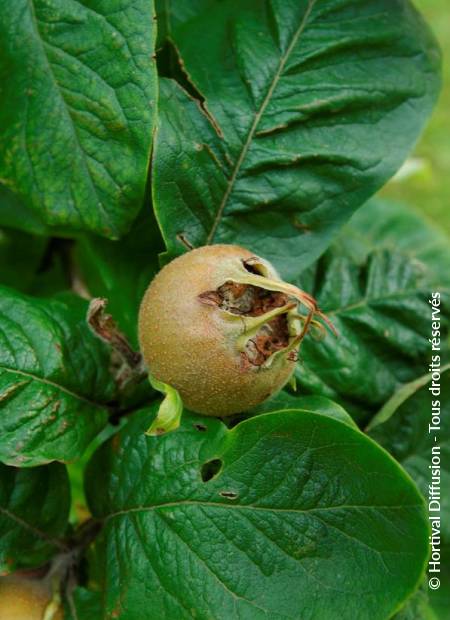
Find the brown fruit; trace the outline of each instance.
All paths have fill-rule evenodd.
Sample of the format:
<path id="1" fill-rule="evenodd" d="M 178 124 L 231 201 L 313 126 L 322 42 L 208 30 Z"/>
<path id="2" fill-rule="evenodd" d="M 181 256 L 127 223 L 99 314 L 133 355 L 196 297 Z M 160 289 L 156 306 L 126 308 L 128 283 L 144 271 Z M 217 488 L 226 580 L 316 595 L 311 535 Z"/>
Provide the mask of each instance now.
<path id="1" fill-rule="evenodd" d="M 295 287 L 283 282 L 270 264 L 243 248 L 232 245 L 212 245 L 193 250 L 175 259 L 161 270 L 147 289 L 140 308 L 139 323 L 139 335 L 141 350 L 152 376 L 178 390 L 186 407 L 195 412 L 213 416 L 224 416 L 244 411 L 256 405 L 282 388 L 289 379 L 295 367 L 296 351 L 316 313 L 320 314 L 312 298 Z M 307 314 L 298 314 L 301 304 L 307 308 Z"/>
<path id="2" fill-rule="evenodd" d="M 45 611 L 51 599 L 51 594 L 48 586 L 41 581 L 36 579 L 30 579 L 12 576 L 0 578 L 0 620 L 43 620 Z M 62 610 L 59 609 L 51 616 L 52 620 L 63 620 Z"/>

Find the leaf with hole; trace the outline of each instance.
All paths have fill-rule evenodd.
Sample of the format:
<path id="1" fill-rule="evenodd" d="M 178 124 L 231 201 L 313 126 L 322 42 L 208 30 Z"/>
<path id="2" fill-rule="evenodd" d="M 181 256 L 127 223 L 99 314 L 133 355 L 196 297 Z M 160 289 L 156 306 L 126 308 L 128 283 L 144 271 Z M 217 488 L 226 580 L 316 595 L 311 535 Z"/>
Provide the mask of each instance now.
<path id="1" fill-rule="evenodd" d="M 118 616 L 123 620 L 136 620 L 141 617 L 143 606 L 148 605 L 155 617 L 257 620 L 269 617 L 274 620 L 313 617 L 323 620 L 366 618 L 383 620 L 396 611 L 419 583 L 427 556 L 427 523 L 423 499 L 408 476 L 392 458 L 358 430 L 328 416 L 300 409 L 256 416 L 229 429 L 216 419 L 184 415 L 180 429 L 160 437 L 145 437 L 150 415 L 145 410 L 133 416 L 121 432 L 95 454 L 86 473 L 88 499 L 94 516 L 105 521 L 99 545 L 103 555 L 105 599 L 102 618 Z"/>

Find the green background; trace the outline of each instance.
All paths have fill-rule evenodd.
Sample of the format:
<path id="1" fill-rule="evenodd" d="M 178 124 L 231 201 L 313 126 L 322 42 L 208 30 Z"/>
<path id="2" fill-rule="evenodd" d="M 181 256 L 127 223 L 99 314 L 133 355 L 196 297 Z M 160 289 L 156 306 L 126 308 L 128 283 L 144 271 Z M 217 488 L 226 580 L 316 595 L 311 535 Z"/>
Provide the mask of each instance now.
<path id="1" fill-rule="evenodd" d="M 438 39 L 443 52 L 443 87 L 438 103 L 424 132 L 410 158 L 417 159 L 418 169 L 402 179 L 395 178 L 381 191 L 381 195 L 403 201 L 419 209 L 441 225 L 446 232 L 450 234 L 450 46 L 450 0 L 415 0 L 415 4 L 431 27 Z"/>

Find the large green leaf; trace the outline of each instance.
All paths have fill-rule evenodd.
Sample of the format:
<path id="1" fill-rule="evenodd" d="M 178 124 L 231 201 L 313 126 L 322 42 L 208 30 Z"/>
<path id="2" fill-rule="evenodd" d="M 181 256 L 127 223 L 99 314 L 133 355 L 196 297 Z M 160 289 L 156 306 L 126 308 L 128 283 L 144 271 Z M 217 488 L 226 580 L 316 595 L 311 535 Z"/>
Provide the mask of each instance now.
<path id="1" fill-rule="evenodd" d="M 285 410 L 299 409 L 303 411 L 308 411 L 328 416 L 336 419 L 353 427 L 357 427 L 352 417 L 338 404 L 324 397 L 318 396 L 301 396 L 292 394 L 284 390 L 282 390 L 256 407 L 249 412 L 252 415 L 258 415 L 262 413 L 266 413 Z M 248 417 L 247 411 L 243 416 Z"/>
<path id="2" fill-rule="evenodd" d="M 161 437 L 149 437 L 143 434 L 149 423 L 149 412 L 136 414 L 125 428 L 94 455 L 87 472 L 88 499 L 94 514 L 105 521 L 101 536 L 105 563 L 103 618 L 140 619 L 147 605 L 155 618 L 239 620 L 313 618 L 323 620 L 366 618 L 385 620 L 417 586 L 427 557 L 427 525 L 422 497 L 397 463 L 366 436 L 334 418 L 296 409 L 253 417 L 229 430 L 218 419 L 184 415 L 181 429 Z"/>
<path id="3" fill-rule="evenodd" d="M 32 469 L 20 469 L 0 464 L 0 575 L 19 569 L 30 568 L 44 564 L 56 553 L 66 549 L 61 539 L 66 530 L 70 503 L 70 496 L 67 472 L 63 465 L 56 463 Z"/>
<path id="4" fill-rule="evenodd" d="M 78 457 L 107 421 L 108 411 L 106 405 L 114 395 L 115 388 L 110 371 L 110 356 L 105 346 L 90 332 L 85 319 L 87 303 L 76 298 L 37 300 L 2 287 L 0 293 L 0 460 L 11 465 L 38 465 L 54 460 L 69 461 Z"/>
<path id="5" fill-rule="evenodd" d="M 363 206 L 342 231 L 332 248 L 311 268 L 302 273 L 299 284 L 317 297 L 322 309 L 328 312 L 339 331 L 337 340 L 329 336 L 321 343 L 305 340 L 301 350 L 301 361 L 297 374 L 300 390 L 322 394 L 342 403 L 363 423 L 376 412 L 401 384 L 412 381 L 424 372 L 423 361 L 429 349 L 430 319 L 429 295 L 436 286 L 442 293 L 443 342 L 448 331 L 448 318 L 450 314 L 450 301 L 448 275 L 450 265 L 449 240 L 438 228 L 406 206 L 384 200 L 375 199 Z M 443 357 L 447 355 L 444 346 Z"/>
<path id="6" fill-rule="evenodd" d="M 173 30 L 171 36 L 179 52 L 186 79 L 196 89 L 202 102 L 191 99 L 180 87 L 170 81 L 162 85 L 154 164 L 154 199 L 156 212 L 171 255 L 184 251 L 183 239 L 194 246 L 222 242 L 237 242 L 272 260 L 287 278 L 295 276 L 324 250 L 331 238 L 356 209 L 395 172 L 414 143 L 434 103 L 439 85 L 439 52 L 426 26 L 407 0 L 267 0 L 262 3 L 257 0 L 224 0 Z"/>
<path id="7" fill-rule="evenodd" d="M 416 260 L 385 250 L 373 252 L 361 266 L 337 250 L 328 252 L 318 263 L 313 288 L 309 289 L 317 299 L 321 308 L 333 322 L 338 332 L 338 338 L 329 335 L 319 342 L 311 338 L 305 339 L 300 350 L 300 361 L 296 375 L 301 390 L 324 395 L 344 405 L 362 421 L 373 415 L 401 384 L 411 381 L 423 372 L 425 359 L 429 351 L 430 323 L 430 285 L 425 266 Z M 442 334 L 447 333 L 450 310 L 449 295 L 442 293 Z"/>
<path id="8" fill-rule="evenodd" d="M 155 33 L 152 0 L 77 0 L 62 0 L 54 4 L 44 0 L 17 0 L 0 4 L 0 79 L 2 86 L 0 105 L 0 176 L 1 182 L 15 194 L 36 220 L 67 231 L 88 230 L 109 237 L 117 237 L 127 230 L 142 204 L 146 180 L 156 99 L 155 61 L 152 57 Z M 24 226 L 29 228 L 33 220 L 32 216 L 25 218 Z M 11 225 L 21 225 L 11 214 Z"/>
<path id="9" fill-rule="evenodd" d="M 49 233 L 49 229 L 41 219 L 38 214 L 28 209 L 22 204 L 17 195 L 7 188 L 0 184 L 0 225 L 9 228 L 18 228 L 26 232 L 43 235 Z"/>
<path id="10" fill-rule="evenodd" d="M 430 573 L 428 577 L 437 576 L 441 579 L 441 588 L 436 591 L 429 590 L 429 600 L 438 617 L 444 620 L 448 617 L 448 603 L 450 595 L 450 500 L 448 492 L 450 485 L 450 369 L 443 371 L 440 380 L 441 386 L 440 394 L 433 395 L 429 390 L 431 377 L 425 377 L 428 381 L 416 381 L 417 389 L 413 391 L 403 388 L 405 398 L 392 398 L 399 404 L 390 411 L 390 417 L 384 421 L 384 413 L 374 420 L 370 436 L 389 450 L 411 475 L 428 501 L 429 497 L 429 486 L 432 481 L 432 473 L 430 469 L 433 448 L 440 447 L 440 486 L 441 490 L 440 505 L 441 531 L 441 574 L 437 575 Z M 431 422 L 432 401 L 440 400 L 440 431 L 429 431 L 428 427 Z M 430 517 L 437 516 L 437 512 L 429 512 Z"/>

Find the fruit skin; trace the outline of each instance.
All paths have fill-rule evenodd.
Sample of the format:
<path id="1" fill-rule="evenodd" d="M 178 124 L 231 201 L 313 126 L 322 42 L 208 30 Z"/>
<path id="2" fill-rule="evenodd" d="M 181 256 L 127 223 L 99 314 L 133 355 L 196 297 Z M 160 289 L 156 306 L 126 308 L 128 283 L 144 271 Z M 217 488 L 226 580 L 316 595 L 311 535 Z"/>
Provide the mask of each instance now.
<path id="1" fill-rule="evenodd" d="M 241 320 L 227 320 L 217 308 L 201 303 L 198 297 L 207 291 L 215 290 L 231 279 L 236 270 L 243 270 L 242 262 L 255 256 L 247 250 L 233 245 L 210 245 L 193 250 L 175 259 L 160 271 L 149 286 L 141 304 L 139 316 L 139 336 L 141 351 L 152 375 L 159 380 L 177 389 L 186 407 L 195 412 L 212 416 L 224 416 L 244 411 L 258 404 L 282 388 L 292 375 L 296 364 L 286 356 L 277 356 L 269 368 L 243 368 L 242 357 L 236 346 L 236 342 L 243 329 Z M 271 278 L 279 278 L 269 264 Z"/>
<path id="2" fill-rule="evenodd" d="M 51 594 L 47 585 L 38 580 L 13 576 L 0 577 L 0 620 L 43 620 L 45 610 L 51 599 Z M 62 610 L 60 608 L 54 615 L 52 620 L 63 620 Z"/>

